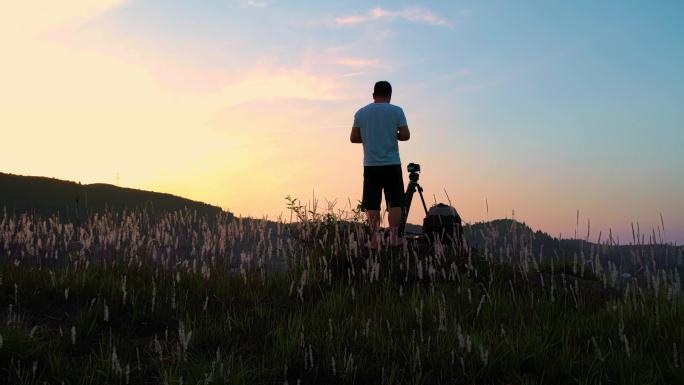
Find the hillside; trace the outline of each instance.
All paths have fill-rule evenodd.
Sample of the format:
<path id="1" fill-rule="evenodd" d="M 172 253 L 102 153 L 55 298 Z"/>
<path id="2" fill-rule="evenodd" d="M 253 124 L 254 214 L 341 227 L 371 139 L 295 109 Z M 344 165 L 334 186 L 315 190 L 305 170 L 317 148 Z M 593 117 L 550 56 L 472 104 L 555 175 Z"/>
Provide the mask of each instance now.
<path id="1" fill-rule="evenodd" d="M 684 278 L 684 268 L 680 268 L 684 260 L 684 247 L 665 243 L 661 244 L 637 244 L 609 245 L 603 242 L 599 244 L 581 239 L 559 239 L 539 230 L 534 231 L 527 224 L 510 219 L 497 219 L 492 221 L 467 224 L 463 227 L 464 237 L 469 245 L 480 251 L 501 257 L 507 256 L 512 260 L 519 260 L 523 255 L 533 256 L 538 260 L 552 258 L 572 259 L 577 258 L 590 258 L 600 262 L 607 269 L 610 263 L 616 266 L 623 272 L 634 274 L 644 269 L 643 258 L 648 257 L 650 269 L 667 269 L 675 267 L 680 269 Z M 410 234 L 418 234 L 422 233 L 422 227 L 418 225 L 407 224 L 406 231 Z"/>
<path id="2" fill-rule="evenodd" d="M 480 222 L 471 224 L 464 226 L 464 234 L 470 244 L 480 249 L 484 249 L 497 250 L 509 248 L 517 249 L 524 248 L 530 248 L 533 254 L 537 255 L 541 252 L 548 254 L 553 254 L 554 250 L 558 252 L 562 251 L 567 254 L 578 252 L 589 243 L 582 240 L 570 239 L 560 239 L 552 237 L 548 234 L 539 230 L 535 231 L 530 228 L 527 224 L 510 219 L 499 219 L 486 222 Z"/>
<path id="3" fill-rule="evenodd" d="M 99 183 L 93 184 L 83 184 L 46 177 L 24 176 L 4 173 L 0 173 L 0 211 L 4 207 L 8 213 L 20 214 L 26 212 L 44 216 L 59 215 L 62 220 L 74 221 L 94 213 L 101 213 L 108 209 L 119 211 L 125 209 L 148 208 L 153 215 L 187 208 L 210 218 L 221 212 L 221 208 L 169 194 L 119 187 L 112 185 Z"/>

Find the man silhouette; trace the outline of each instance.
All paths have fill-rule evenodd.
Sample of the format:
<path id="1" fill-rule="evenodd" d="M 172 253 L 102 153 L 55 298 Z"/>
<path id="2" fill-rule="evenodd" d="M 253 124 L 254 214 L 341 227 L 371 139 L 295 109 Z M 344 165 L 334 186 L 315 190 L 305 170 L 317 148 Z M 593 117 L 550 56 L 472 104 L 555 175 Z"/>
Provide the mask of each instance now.
<path id="1" fill-rule="evenodd" d="M 398 106 L 390 104 L 392 88 L 388 81 L 379 81 L 375 84 L 373 95 L 374 102 L 367 105 L 356 112 L 350 137 L 351 143 L 362 143 L 364 152 L 364 174 L 362 208 L 367 214 L 371 234 L 370 241 L 366 246 L 374 250 L 378 249 L 377 233 L 380 221 L 380 206 L 383 189 L 389 214 L 390 236 L 390 244 L 394 246 L 402 244 L 402 240 L 398 238 L 397 231 L 401 221 L 404 204 L 404 190 L 402 172 L 398 146 L 398 141 L 407 141 L 411 137 L 403 110 Z"/>

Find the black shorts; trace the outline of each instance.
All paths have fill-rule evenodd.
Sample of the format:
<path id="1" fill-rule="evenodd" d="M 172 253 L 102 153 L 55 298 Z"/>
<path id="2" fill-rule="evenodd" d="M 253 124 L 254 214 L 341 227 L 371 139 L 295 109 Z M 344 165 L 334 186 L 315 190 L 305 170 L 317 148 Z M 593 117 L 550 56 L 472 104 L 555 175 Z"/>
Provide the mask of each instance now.
<path id="1" fill-rule="evenodd" d="M 401 165 L 386 165 L 382 166 L 364 166 L 364 176 L 362 206 L 363 210 L 380 210 L 382 191 L 384 189 L 385 198 L 387 207 L 404 207 L 404 192 L 403 179 Z"/>

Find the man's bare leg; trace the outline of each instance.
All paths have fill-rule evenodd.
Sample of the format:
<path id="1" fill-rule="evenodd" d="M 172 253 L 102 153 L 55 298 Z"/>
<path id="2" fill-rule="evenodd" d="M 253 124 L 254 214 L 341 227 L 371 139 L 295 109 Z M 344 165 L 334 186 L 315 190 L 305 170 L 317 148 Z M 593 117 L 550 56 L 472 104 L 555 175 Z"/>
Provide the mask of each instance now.
<path id="1" fill-rule="evenodd" d="M 377 234 L 380 222 L 380 210 L 366 210 L 367 215 L 370 229 L 370 242 L 369 246 L 371 249 L 378 250 L 378 243 Z"/>
<path id="2" fill-rule="evenodd" d="M 389 210 L 389 214 L 388 218 L 390 229 L 390 245 L 398 245 L 400 240 L 398 238 L 398 229 L 401 223 L 402 215 L 402 207 L 391 207 Z"/>

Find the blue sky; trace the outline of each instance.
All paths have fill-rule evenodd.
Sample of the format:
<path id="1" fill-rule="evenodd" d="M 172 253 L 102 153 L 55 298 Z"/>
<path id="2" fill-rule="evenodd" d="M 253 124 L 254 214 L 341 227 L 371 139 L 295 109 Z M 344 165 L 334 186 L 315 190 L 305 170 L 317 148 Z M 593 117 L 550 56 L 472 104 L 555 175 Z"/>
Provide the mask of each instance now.
<path id="1" fill-rule="evenodd" d="M 204 200 L 250 216 L 275 215 L 283 209 L 282 192 L 308 197 L 313 189 L 327 198 L 343 201 L 360 199 L 361 151 L 347 141 L 354 111 L 369 101 L 373 82 L 388 79 L 394 86 L 393 103 L 403 106 L 414 138 L 401 146 L 402 161 L 423 163 L 425 188 L 440 202 L 446 189 L 467 221 L 512 215 L 552 234 L 573 235 L 577 211 L 597 229 L 612 229 L 623 237 L 631 237 L 630 223 L 640 221 L 647 230 L 658 225 L 662 211 L 671 238 L 684 242 L 684 175 L 681 148 L 684 141 L 684 22 L 684 3 L 677 1 L 647 2 L 628 1 L 536 2 L 531 1 L 445 2 L 330 2 L 265 0 L 188 2 L 132 0 L 110 0 L 110 7 L 52 27 L 48 42 L 97 56 L 97 65 L 83 65 L 93 71 L 93 78 L 118 73 L 117 64 L 134 66 L 141 79 L 125 87 L 151 82 L 141 95 L 161 93 L 168 103 L 161 106 L 142 97 L 134 107 L 121 97 L 118 111 L 143 110 L 149 101 L 157 111 L 189 109 L 179 118 L 169 115 L 168 121 L 184 123 L 164 132 L 163 124 L 142 126 L 122 135 L 148 132 L 150 138 L 163 136 L 169 151 L 155 150 L 155 162 L 147 161 L 144 147 L 130 149 L 131 162 L 102 161 L 95 172 L 56 172 L 38 165 L 9 164 L 10 171 L 66 177 L 88 181 L 106 181 L 119 171 L 128 185 L 167 191 Z M 244 185 L 260 185 L 240 196 L 224 193 L 231 182 L 242 178 Z M 248 164 L 231 174 L 222 171 L 226 164 Z M 177 159 L 192 136 L 187 162 Z M 66 72 L 61 76 L 76 83 L 80 75 Z M 219 162 L 227 148 L 234 154 L 230 161 Z M 28 136 L 40 133 L 40 127 L 25 127 Z M 133 135 L 120 146 L 132 146 Z M 218 165 L 212 168 L 205 165 L 210 160 Z M 272 173 L 258 174 L 267 167 Z"/>

